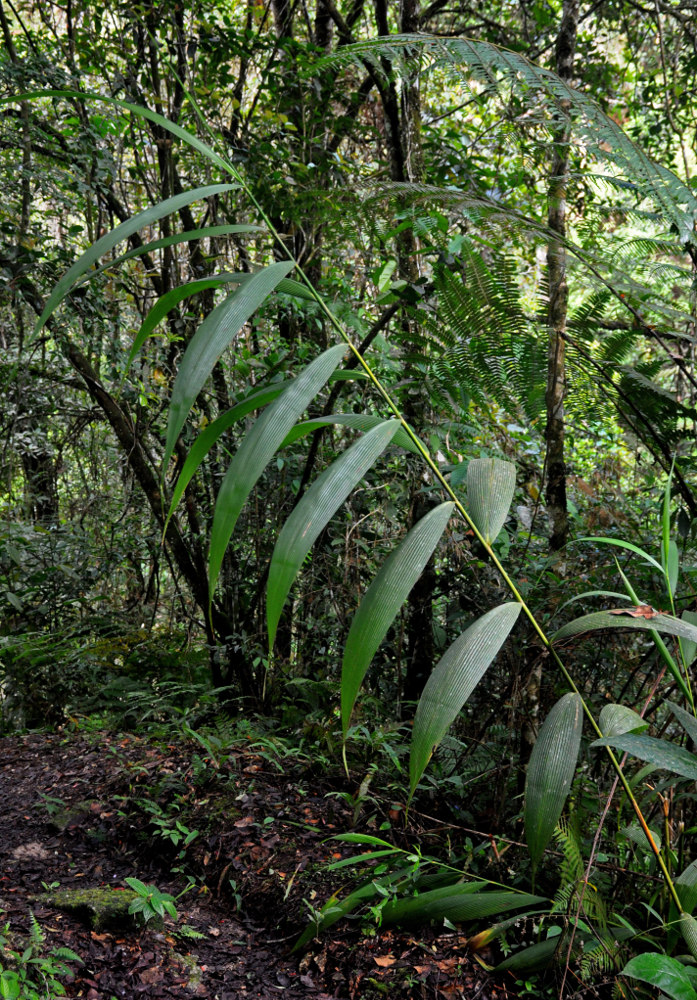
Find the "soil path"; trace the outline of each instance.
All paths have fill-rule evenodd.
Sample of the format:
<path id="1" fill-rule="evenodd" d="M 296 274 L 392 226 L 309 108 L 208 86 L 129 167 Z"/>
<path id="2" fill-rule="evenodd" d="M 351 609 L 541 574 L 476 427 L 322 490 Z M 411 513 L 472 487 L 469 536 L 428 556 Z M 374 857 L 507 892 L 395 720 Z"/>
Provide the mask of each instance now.
<path id="1" fill-rule="evenodd" d="M 83 958 L 72 981 L 65 982 L 67 996 L 91 999 L 205 997 L 215 1000 L 286 998 L 435 998 L 481 1000 L 510 997 L 505 987 L 492 981 L 468 955 L 463 934 L 387 932 L 364 938 L 356 925 L 340 924 L 302 955 L 289 950 L 307 921 L 307 901 L 320 905 L 337 885 L 320 871 L 338 850 L 327 838 L 351 828 L 351 816 L 340 801 L 327 795 L 318 778 L 289 777 L 261 754 L 246 749 L 228 753 L 223 759 L 194 746 L 158 746 L 132 736 L 101 736 L 98 742 L 78 736 L 33 734 L 0 739 L 0 911 L 0 924 L 10 923 L 12 947 L 20 951 L 32 910 L 46 936 L 45 954 L 54 946 L 68 946 Z M 111 887 L 122 890 L 129 875 L 178 897 L 190 877 L 194 887 L 176 900 L 178 920 L 159 928 L 97 927 L 38 898 L 56 882 L 61 890 Z M 182 843 L 196 829 L 189 846 Z"/>

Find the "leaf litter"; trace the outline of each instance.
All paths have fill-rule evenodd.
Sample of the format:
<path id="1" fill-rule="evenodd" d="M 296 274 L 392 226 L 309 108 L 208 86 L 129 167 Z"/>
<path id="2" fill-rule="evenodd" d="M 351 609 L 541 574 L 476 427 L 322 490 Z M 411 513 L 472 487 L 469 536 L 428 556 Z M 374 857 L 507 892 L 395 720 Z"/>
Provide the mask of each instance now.
<path id="1" fill-rule="evenodd" d="M 300 955 L 290 949 L 308 921 L 307 899 L 320 906 L 337 886 L 321 869 L 337 856 L 337 844 L 327 839 L 352 827 L 351 810 L 328 792 L 316 775 L 304 777 L 275 770 L 250 748 L 236 750 L 207 786 L 194 781 L 194 749 L 184 744 L 161 746 L 135 736 L 101 734 L 99 743 L 77 734 L 33 734 L 2 737 L 0 783 L 3 835 L 0 845 L 0 921 L 21 939 L 32 911 L 46 935 L 46 948 L 69 947 L 80 956 L 84 964 L 73 966 L 74 978 L 65 982 L 66 996 L 90 999 L 205 997 L 214 1000 L 284 997 L 288 1000 L 362 1000 L 369 997 L 504 1000 L 516 994 L 487 974 L 468 953 L 464 933 L 424 928 L 417 939 L 412 932 L 388 929 L 363 937 L 359 923 L 344 921 Z M 86 919 L 49 905 L 46 889 L 124 889 L 132 876 L 176 897 L 177 920 L 111 930 L 91 927 Z M 172 844 L 152 823 L 153 816 L 177 817 L 172 802 L 187 803 L 185 830 L 197 823 L 197 835 L 185 849 L 185 865 L 178 856 L 182 843 Z M 154 811 L 138 815 L 128 804 L 145 799 L 156 788 Z M 219 777 L 226 778 L 226 795 L 219 795 Z M 160 831 L 178 832 L 174 821 Z"/>

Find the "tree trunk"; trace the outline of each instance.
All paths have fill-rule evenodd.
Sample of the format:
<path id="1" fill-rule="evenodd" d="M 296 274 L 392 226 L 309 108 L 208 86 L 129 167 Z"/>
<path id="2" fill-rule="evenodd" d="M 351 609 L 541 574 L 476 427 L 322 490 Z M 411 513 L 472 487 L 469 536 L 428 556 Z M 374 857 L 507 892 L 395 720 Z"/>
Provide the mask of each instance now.
<path id="1" fill-rule="evenodd" d="M 566 272 L 566 252 L 563 242 L 566 235 L 566 201 L 568 178 L 568 126 L 563 122 L 556 131 L 548 198 L 548 228 L 560 238 L 550 237 L 547 254 L 549 294 L 548 307 L 548 326 L 549 332 L 546 404 L 547 416 L 546 432 L 547 508 L 550 521 L 550 553 L 557 553 L 565 547 L 568 537 L 568 524 L 564 443 L 565 424 L 564 403 L 566 388 L 565 345 L 564 335 L 566 330 L 568 295 Z M 578 0 L 564 0 L 562 18 L 555 49 L 556 73 L 568 84 L 572 77 L 578 18 Z M 562 560 L 557 567 L 563 572 L 564 564 Z"/>

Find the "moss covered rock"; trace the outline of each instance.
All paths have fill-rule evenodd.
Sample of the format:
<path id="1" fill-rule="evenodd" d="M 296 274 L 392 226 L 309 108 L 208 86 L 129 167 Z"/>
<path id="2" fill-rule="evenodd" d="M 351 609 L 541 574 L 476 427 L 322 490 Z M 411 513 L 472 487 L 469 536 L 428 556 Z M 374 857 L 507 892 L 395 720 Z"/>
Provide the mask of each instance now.
<path id="1" fill-rule="evenodd" d="M 123 930 L 139 926 L 138 914 L 129 914 L 130 905 L 138 896 L 133 890 L 123 890 L 107 887 L 96 888 L 63 889 L 43 894 L 37 898 L 43 903 L 72 914 L 82 920 L 94 930 L 113 929 Z"/>

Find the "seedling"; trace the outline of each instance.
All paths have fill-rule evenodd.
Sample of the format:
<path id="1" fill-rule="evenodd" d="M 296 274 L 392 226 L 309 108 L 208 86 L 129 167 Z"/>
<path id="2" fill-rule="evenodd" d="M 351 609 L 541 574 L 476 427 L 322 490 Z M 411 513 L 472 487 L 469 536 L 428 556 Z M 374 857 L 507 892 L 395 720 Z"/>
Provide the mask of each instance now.
<path id="1" fill-rule="evenodd" d="M 166 912 L 174 920 L 178 920 L 178 914 L 175 905 L 175 899 L 171 894 L 162 892 L 154 885 L 147 885 L 138 879 L 130 877 L 125 879 L 126 884 L 138 895 L 129 906 L 129 914 L 141 914 L 145 923 L 154 918 L 163 918 Z"/>

